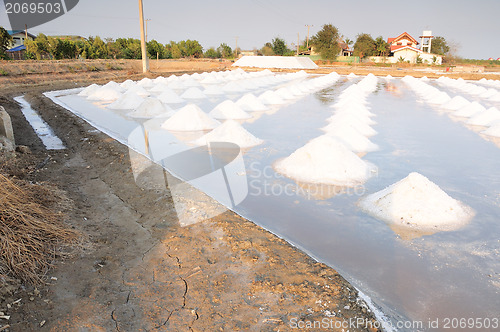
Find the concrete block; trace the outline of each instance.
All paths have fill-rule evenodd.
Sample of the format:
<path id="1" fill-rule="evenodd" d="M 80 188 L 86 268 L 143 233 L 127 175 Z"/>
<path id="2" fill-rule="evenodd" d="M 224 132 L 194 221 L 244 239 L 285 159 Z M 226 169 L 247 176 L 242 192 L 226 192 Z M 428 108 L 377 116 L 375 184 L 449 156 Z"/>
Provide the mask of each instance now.
<path id="1" fill-rule="evenodd" d="M 5 110 L 4 107 L 0 106 L 0 136 L 4 136 L 8 139 L 15 145 L 15 141 L 14 134 L 12 126 L 11 119 L 9 115 Z"/>

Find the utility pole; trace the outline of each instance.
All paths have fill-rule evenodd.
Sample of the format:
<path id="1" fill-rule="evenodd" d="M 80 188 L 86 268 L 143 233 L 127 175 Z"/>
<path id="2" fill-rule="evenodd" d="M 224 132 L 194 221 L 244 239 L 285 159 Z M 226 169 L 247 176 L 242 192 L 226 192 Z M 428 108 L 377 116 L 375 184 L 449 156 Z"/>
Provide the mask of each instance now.
<path id="1" fill-rule="evenodd" d="M 308 29 L 307 28 L 307 33 L 306 46 L 309 51 L 309 35 L 310 27 L 313 27 L 313 25 L 305 25 Z"/>
<path id="2" fill-rule="evenodd" d="M 145 38 L 147 44 L 148 38 L 148 22 L 152 20 L 150 19 L 146 19 L 145 22 Z"/>
<path id="3" fill-rule="evenodd" d="M 299 52 L 300 42 L 300 37 L 298 32 L 298 38 L 297 42 L 298 40 L 297 45 L 297 56 L 299 56 Z"/>
<path id="4" fill-rule="evenodd" d="M 235 60 L 237 59 L 238 51 L 237 52 L 238 46 L 238 36 L 236 36 L 235 39 L 236 39 L 235 54 Z"/>
<path id="5" fill-rule="evenodd" d="M 138 0 L 139 6 L 140 25 L 141 35 L 141 45 L 142 55 L 143 73 L 147 73 L 149 70 L 149 65 L 147 56 L 144 26 L 144 22 L 143 5 L 142 0 Z"/>

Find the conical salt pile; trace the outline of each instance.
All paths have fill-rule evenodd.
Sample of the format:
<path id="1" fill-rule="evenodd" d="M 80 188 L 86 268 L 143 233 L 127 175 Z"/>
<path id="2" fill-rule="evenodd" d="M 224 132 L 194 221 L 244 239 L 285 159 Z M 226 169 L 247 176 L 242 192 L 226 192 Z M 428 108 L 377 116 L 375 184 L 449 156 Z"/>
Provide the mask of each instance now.
<path id="1" fill-rule="evenodd" d="M 228 120 L 218 127 L 209 133 L 206 134 L 194 142 L 195 144 L 200 145 L 204 145 L 210 142 L 224 142 L 233 143 L 237 145 L 241 148 L 247 148 L 255 146 L 261 144 L 263 141 L 257 138 L 250 133 L 245 129 L 237 122 L 232 120 Z"/>
<path id="2" fill-rule="evenodd" d="M 208 130 L 216 128 L 220 123 L 216 120 L 212 118 L 201 110 L 198 106 L 191 104 L 185 106 L 176 112 L 172 117 L 167 120 L 162 124 L 162 128 L 169 130 L 176 131 L 195 131 Z"/>
<path id="3" fill-rule="evenodd" d="M 226 100 L 216 106 L 209 114 L 212 117 L 216 119 L 221 119 L 225 120 L 228 119 L 238 120 L 243 119 L 248 119 L 252 117 L 249 114 L 240 108 L 237 104 L 230 100 Z"/>
<path id="4" fill-rule="evenodd" d="M 366 162 L 361 159 L 344 145 L 341 141 L 331 137 L 324 135 L 312 140 L 302 147 L 298 149 L 289 156 L 277 162 L 274 166 L 276 171 L 293 179 L 301 182 L 348 186 L 365 182 L 371 175 L 375 169 L 374 166 Z"/>
<path id="5" fill-rule="evenodd" d="M 452 230 L 461 227 L 471 219 L 474 213 L 470 208 L 446 194 L 441 188 L 422 175 L 414 172 L 398 182 L 380 191 L 363 198 L 360 202 L 361 208 L 373 216 L 386 222 L 404 226 L 411 227 L 422 230 Z"/>

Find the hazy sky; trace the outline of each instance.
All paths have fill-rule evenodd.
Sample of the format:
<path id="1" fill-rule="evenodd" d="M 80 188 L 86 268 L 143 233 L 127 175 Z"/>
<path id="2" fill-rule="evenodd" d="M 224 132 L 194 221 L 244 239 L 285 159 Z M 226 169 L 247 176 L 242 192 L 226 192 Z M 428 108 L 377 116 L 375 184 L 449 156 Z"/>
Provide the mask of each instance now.
<path id="1" fill-rule="evenodd" d="M 145 17 L 152 20 L 148 23 L 148 40 L 155 39 L 162 43 L 187 39 L 197 39 L 206 49 L 224 42 L 234 47 L 238 35 L 238 45 L 243 49 L 259 48 L 276 36 L 284 38 L 288 44 L 295 43 L 299 32 L 301 41 L 305 39 L 307 32 L 306 24 L 312 25 L 311 35 L 315 34 L 323 24 L 333 23 L 346 38 L 355 39 L 357 34 L 365 32 L 373 36 L 394 37 L 406 31 L 418 40 L 423 30 L 432 30 L 434 35 L 443 36 L 451 43 L 458 46 L 458 55 L 469 58 L 483 59 L 500 57 L 500 44 L 497 33 L 500 26 L 500 0 L 422 0 L 418 1 L 382 0 L 377 1 L 369 0 L 346 1 L 320 0 L 301 1 L 293 0 L 193 0 L 175 1 L 143 0 Z M 41 32 L 49 35 L 66 34 L 86 36 L 97 35 L 103 37 L 130 37 L 139 38 L 138 0 L 80 0 L 79 4 L 67 14 L 55 20 L 29 30 L 34 34 Z M 2 0 L 1 0 L 0 25 L 10 28 Z"/>

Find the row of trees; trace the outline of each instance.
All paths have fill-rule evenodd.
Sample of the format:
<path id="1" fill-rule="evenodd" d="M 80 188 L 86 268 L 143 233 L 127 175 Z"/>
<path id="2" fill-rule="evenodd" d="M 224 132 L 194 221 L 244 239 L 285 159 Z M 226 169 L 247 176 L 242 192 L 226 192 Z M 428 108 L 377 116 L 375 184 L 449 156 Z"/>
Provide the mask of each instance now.
<path id="1" fill-rule="evenodd" d="M 27 57 L 33 59 L 41 59 L 45 58 L 58 59 L 84 58 L 95 59 L 109 58 L 122 59 L 138 59 L 142 57 L 140 40 L 131 38 L 102 39 L 98 36 L 94 37 L 74 39 L 51 37 L 40 33 L 35 40 L 25 42 L 27 50 Z M 374 39 L 370 34 L 364 33 L 359 34 L 354 41 L 343 37 L 337 28 L 331 24 L 325 24 L 319 32 L 311 38 L 309 44 L 325 59 L 334 59 L 341 52 L 341 44 L 345 44 L 349 47 L 353 45 L 354 55 L 363 58 L 370 56 L 388 56 L 390 52 L 390 46 L 381 35 Z M 147 52 L 150 58 L 171 59 L 190 57 L 199 58 L 203 57 L 210 58 L 232 58 L 234 54 L 233 50 L 227 44 L 223 43 L 217 48 L 212 47 L 204 51 L 200 43 L 195 40 L 188 40 L 177 42 L 172 41 L 164 45 L 155 40 L 150 40 L 147 44 Z M 260 55 L 279 55 L 283 56 L 295 54 L 296 49 L 289 49 L 285 40 L 277 36 L 260 49 L 255 51 Z M 443 37 L 435 37 L 432 42 L 432 52 L 437 54 L 444 55 L 450 51 L 450 47 Z M 4 28 L 0 27 L 0 58 L 7 58 L 5 52 L 10 43 L 11 37 Z M 305 42 L 298 47 L 300 51 L 307 50 Z"/>
<path id="2" fill-rule="evenodd" d="M 25 42 L 28 58 L 37 59 L 49 58 L 56 59 L 86 58 L 91 59 L 101 59 L 105 58 L 124 59 L 139 59 L 142 57 L 140 40 L 132 38 L 119 38 L 115 40 L 111 39 L 102 40 L 99 36 L 74 40 L 50 37 L 40 33 L 35 40 Z M 204 57 L 203 48 L 199 42 L 195 40 L 188 40 L 177 42 L 172 42 L 164 45 L 154 40 L 147 42 L 147 53 L 150 58 L 170 59 L 174 58 L 190 57 L 199 58 Z M 216 55 L 219 57 L 227 57 L 231 56 L 232 51 L 227 45 L 223 44 L 217 49 L 223 50 Z"/>

